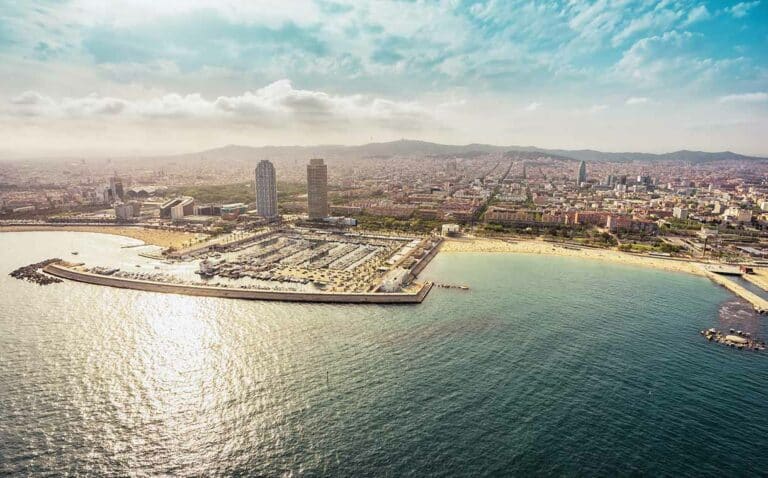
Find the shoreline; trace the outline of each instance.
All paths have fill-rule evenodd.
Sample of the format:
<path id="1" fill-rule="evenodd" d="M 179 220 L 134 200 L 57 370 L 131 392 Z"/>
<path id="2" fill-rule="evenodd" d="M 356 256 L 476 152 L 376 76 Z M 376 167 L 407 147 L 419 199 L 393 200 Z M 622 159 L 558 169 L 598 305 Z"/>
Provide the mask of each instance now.
<path id="1" fill-rule="evenodd" d="M 127 237 L 143 241 L 146 245 L 153 245 L 165 248 L 173 247 L 177 249 L 183 249 L 185 243 L 195 238 L 195 234 L 183 232 L 149 228 L 138 226 L 107 225 L 103 226 L 89 225 L 52 225 L 28 225 L 0 226 L 0 233 L 7 232 L 81 232 L 106 234 Z"/>
<path id="2" fill-rule="evenodd" d="M 533 254 L 588 259 L 627 265 L 636 265 L 674 272 L 681 272 L 706 277 L 701 262 L 672 259 L 665 259 L 636 255 L 609 249 L 596 249 L 584 247 L 576 249 L 565 248 L 560 244 L 533 239 L 514 239 L 506 240 L 486 238 L 446 238 L 441 245 L 440 252 L 448 254 L 473 253 L 504 253 Z"/>

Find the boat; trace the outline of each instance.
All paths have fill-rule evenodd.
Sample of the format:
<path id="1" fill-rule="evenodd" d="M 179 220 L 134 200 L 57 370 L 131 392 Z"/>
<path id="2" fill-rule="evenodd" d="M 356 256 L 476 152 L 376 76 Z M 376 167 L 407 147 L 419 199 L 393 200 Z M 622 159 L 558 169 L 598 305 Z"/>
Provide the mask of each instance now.
<path id="1" fill-rule="evenodd" d="M 78 251 L 74 251 L 70 253 L 73 255 L 78 255 L 79 253 Z"/>

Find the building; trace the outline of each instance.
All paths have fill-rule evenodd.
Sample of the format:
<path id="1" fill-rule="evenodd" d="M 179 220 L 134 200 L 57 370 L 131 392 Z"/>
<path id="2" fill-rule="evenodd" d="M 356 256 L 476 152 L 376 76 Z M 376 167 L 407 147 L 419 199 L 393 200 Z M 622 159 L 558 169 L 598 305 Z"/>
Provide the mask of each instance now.
<path id="1" fill-rule="evenodd" d="M 136 201 L 133 201 L 125 203 L 115 203 L 115 213 L 116 219 L 122 221 L 129 220 L 136 217 L 140 216 L 141 207 L 141 203 Z"/>
<path id="2" fill-rule="evenodd" d="M 752 211 L 748 209 L 744 209 L 737 207 L 728 207 L 723 214 L 723 219 L 730 222 L 745 223 L 751 222 L 752 218 Z"/>
<path id="3" fill-rule="evenodd" d="M 119 177 L 115 176 L 110 178 L 110 182 L 109 187 L 107 193 L 107 202 L 111 202 L 122 201 L 124 198 L 124 190 L 122 181 Z"/>
<path id="4" fill-rule="evenodd" d="M 230 204 L 225 204 L 221 206 L 221 213 L 223 216 L 230 215 L 234 215 L 238 216 L 247 212 L 247 208 L 246 204 L 242 203 L 234 203 Z"/>
<path id="5" fill-rule="evenodd" d="M 222 206 L 219 204 L 202 204 L 194 206 L 194 215 L 201 216 L 220 216 L 222 213 Z"/>
<path id="6" fill-rule="evenodd" d="M 581 186 L 582 184 L 586 183 L 587 179 L 586 169 L 586 165 L 585 161 L 581 161 L 579 165 L 577 179 L 577 186 Z"/>
<path id="7" fill-rule="evenodd" d="M 682 220 L 686 220 L 688 217 L 688 211 L 687 209 L 682 207 L 677 206 L 673 208 L 673 217 Z"/>
<path id="8" fill-rule="evenodd" d="M 185 216 L 192 215 L 194 212 L 195 203 L 194 198 L 187 196 L 183 196 L 171 199 L 162 204 L 160 208 L 160 217 L 162 218 L 179 219 Z"/>
<path id="9" fill-rule="evenodd" d="M 310 221 L 324 218 L 329 216 L 328 191 L 327 182 L 327 167 L 324 163 L 324 160 L 320 158 L 312 158 L 307 168 L 308 204 L 308 213 Z"/>
<path id="10" fill-rule="evenodd" d="M 441 232 L 442 236 L 447 237 L 451 237 L 458 236 L 460 231 L 460 226 L 457 224 L 443 224 L 441 228 Z"/>
<path id="11" fill-rule="evenodd" d="M 273 164 L 267 160 L 261 160 L 258 164 L 255 170 L 255 182 L 256 208 L 259 215 L 267 219 L 272 219 L 278 216 L 277 207 L 277 196 L 276 173 Z"/>

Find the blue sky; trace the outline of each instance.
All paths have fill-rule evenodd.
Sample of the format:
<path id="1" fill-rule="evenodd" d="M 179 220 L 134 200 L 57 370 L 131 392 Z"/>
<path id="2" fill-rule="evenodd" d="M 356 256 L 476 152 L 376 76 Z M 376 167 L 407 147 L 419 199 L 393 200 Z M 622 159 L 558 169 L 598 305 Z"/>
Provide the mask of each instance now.
<path id="1" fill-rule="evenodd" d="M 763 131 L 768 131 L 768 0 L 740 2 L 664 1 L 396 1 L 276 0 L 231 2 L 207 0 L 177 1 L 0 1 L 0 154 L 135 154 L 188 151 L 230 143 L 263 144 L 361 143 L 406 137 L 455 143 L 478 142 L 612 150 L 663 151 L 679 149 L 731 150 L 768 155 Z"/>

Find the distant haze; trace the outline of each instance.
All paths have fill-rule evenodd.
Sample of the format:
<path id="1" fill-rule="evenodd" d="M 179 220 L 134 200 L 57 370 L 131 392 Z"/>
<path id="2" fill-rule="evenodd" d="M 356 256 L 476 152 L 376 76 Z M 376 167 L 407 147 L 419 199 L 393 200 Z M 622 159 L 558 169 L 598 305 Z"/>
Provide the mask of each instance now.
<path id="1" fill-rule="evenodd" d="M 659 154 L 631 152 L 604 152 L 593 150 L 567 150 L 539 148 L 534 146 L 504 146 L 484 144 L 451 145 L 412 140 L 400 140 L 386 143 L 370 143 L 356 146 L 334 145 L 288 146 L 269 146 L 257 147 L 238 145 L 232 145 L 206 150 L 175 155 L 155 155 L 128 157 L 111 157 L 118 161 L 142 162 L 148 165 L 184 161 L 224 162 L 252 166 L 260 159 L 283 160 L 301 160 L 313 157 L 323 157 L 337 159 L 382 160 L 397 156 L 450 156 L 465 157 L 491 153 L 497 153 L 522 159 L 534 159 L 542 155 L 552 156 L 575 161 L 609 161 L 613 162 L 636 161 L 675 161 L 696 163 L 703 162 L 729 160 L 766 161 L 768 158 L 743 155 L 728 151 L 720 152 L 708 152 L 684 150 Z M 75 159 L 72 155 L 64 159 Z"/>

